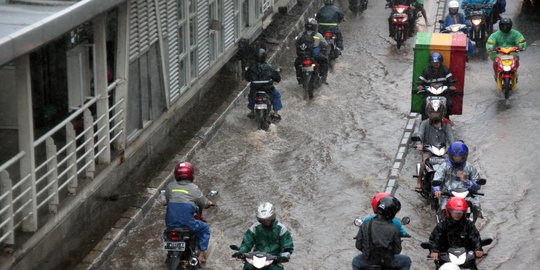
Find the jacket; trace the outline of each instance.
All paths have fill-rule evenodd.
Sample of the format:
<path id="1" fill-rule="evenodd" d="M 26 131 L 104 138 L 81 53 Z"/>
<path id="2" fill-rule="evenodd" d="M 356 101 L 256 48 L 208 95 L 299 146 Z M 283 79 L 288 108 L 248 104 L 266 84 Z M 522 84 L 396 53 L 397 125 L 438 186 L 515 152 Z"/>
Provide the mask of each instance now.
<path id="1" fill-rule="evenodd" d="M 404 227 L 401 222 L 401 221 L 396 218 L 393 218 L 392 221 L 393 224 L 398 228 L 400 232 L 400 236 L 403 237 L 407 236 L 407 233 Z M 368 215 L 364 217 L 363 220 L 364 223 L 375 218 L 376 215 Z"/>
<path id="2" fill-rule="evenodd" d="M 446 162 L 441 166 L 438 167 L 433 178 L 432 183 L 441 183 L 441 185 L 432 187 L 432 192 L 441 191 L 449 191 L 453 190 L 457 188 L 465 188 L 477 191 L 480 189 L 480 185 L 475 182 L 481 178 L 475 167 L 467 161 L 463 169 L 464 173 L 467 180 L 464 184 L 455 173 L 459 170 L 453 167 L 449 159 L 447 158 Z"/>
<path id="3" fill-rule="evenodd" d="M 480 234 L 473 222 L 465 218 L 463 218 L 457 222 L 448 217 L 440 222 L 434 229 L 431 234 L 429 240 L 432 248 L 431 250 L 436 253 L 445 252 L 452 247 L 465 247 L 467 251 L 473 251 L 482 250 Z"/>
<path id="4" fill-rule="evenodd" d="M 245 253 L 253 251 L 265 252 L 277 256 L 284 252 L 288 252 L 292 254 L 294 247 L 292 237 L 287 228 L 276 219 L 270 229 L 258 222 L 254 223 L 244 234 L 243 240 L 240 248 L 240 252 Z"/>
<path id="5" fill-rule="evenodd" d="M 250 65 L 245 73 L 245 80 L 250 82 L 255 81 L 259 81 L 272 80 L 277 83 L 281 81 L 281 78 L 280 73 L 269 64 L 267 63 L 257 63 Z"/>
<path id="6" fill-rule="evenodd" d="M 441 127 L 438 129 L 431 125 L 429 119 L 427 119 L 422 121 L 418 130 L 417 134 L 420 138 L 421 142 L 425 144 L 436 145 L 444 143 L 448 148 L 454 140 L 453 135 L 452 129 L 450 125 L 441 122 Z"/>
<path id="7" fill-rule="evenodd" d="M 316 57 L 322 54 L 324 55 L 327 50 L 328 44 L 324 37 L 319 32 L 311 31 L 307 30 L 299 34 L 296 40 L 297 55 L 302 55 L 303 56 L 305 52 L 309 49 L 305 41 L 305 36 L 309 36 L 312 40 L 313 44 L 311 44 L 312 48 L 311 49 L 310 56 Z"/>
<path id="8" fill-rule="evenodd" d="M 168 228 L 185 227 L 183 226 L 191 227 L 195 220 L 192 214 L 202 208 L 206 208 L 208 205 L 208 199 L 203 195 L 198 186 L 189 180 L 182 180 L 180 181 L 175 181 L 168 184 L 166 190 L 165 195 L 167 202 L 167 208 L 165 221 Z"/>
<path id="9" fill-rule="evenodd" d="M 402 248 L 401 243 L 400 232 L 398 228 L 390 221 L 381 216 L 377 215 L 374 219 L 368 221 L 362 224 L 356 237 L 356 248 L 362 252 L 365 256 L 369 258 L 371 254 L 370 253 L 376 248 L 386 248 L 394 255 L 401 253 Z M 370 234 L 371 236 L 371 242 L 370 239 Z"/>
<path id="10" fill-rule="evenodd" d="M 490 53 L 490 57 L 493 61 L 497 53 L 492 51 L 499 47 L 512 47 L 516 46 L 524 50 L 526 47 L 526 41 L 523 35 L 518 31 L 512 28 L 507 34 L 499 30 L 490 35 L 486 44 L 486 48 Z"/>
<path id="11" fill-rule="evenodd" d="M 319 24 L 319 26 L 325 27 L 332 26 L 338 26 L 342 21 L 344 17 L 344 13 L 336 6 L 332 4 L 330 5 L 326 5 L 319 10 L 316 15 L 316 19 Z"/>
<path id="12" fill-rule="evenodd" d="M 454 85 L 455 81 L 451 72 L 441 63 L 440 67 L 437 69 L 433 68 L 430 64 L 426 69 L 425 68 L 418 80 L 418 85 L 425 85 L 433 83 L 442 83 L 448 86 Z"/>
<path id="13" fill-rule="evenodd" d="M 444 20 L 443 24 L 441 24 L 440 32 L 442 32 L 447 27 L 453 24 L 464 24 L 468 27 L 467 28 L 466 32 L 467 34 L 472 26 L 470 21 L 466 19 L 465 15 L 461 13 L 457 13 L 455 16 L 456 21 L 455 19 L 454 21 L 454 16 L 453 16 L 450 14 L 447 15 Z"/>

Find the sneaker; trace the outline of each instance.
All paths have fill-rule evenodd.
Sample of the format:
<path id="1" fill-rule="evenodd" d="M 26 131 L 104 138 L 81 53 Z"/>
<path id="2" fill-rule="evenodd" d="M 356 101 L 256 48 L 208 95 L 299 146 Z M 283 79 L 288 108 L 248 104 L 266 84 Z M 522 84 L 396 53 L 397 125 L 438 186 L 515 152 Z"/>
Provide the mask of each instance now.
<path id="1" fill-rule="evenodd" d="M 254 111 L 250 111 L 247 115 L 248 118 L 252 119 L 256 118 L 255 117 Z"/>

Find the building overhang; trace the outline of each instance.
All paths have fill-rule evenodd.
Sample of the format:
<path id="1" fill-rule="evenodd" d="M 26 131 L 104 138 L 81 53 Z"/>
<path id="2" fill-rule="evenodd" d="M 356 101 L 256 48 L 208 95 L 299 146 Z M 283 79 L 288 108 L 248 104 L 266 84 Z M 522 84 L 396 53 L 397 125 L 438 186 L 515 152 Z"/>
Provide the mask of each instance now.
<path id="1" fill-rule="evenodd" d="M 110 9 L 126 1 L 127 0 L 82 0 L 71 5 L 46 6 L 22 4 L 10 4 L 0 5 L 0 66 L 5 64 L 20 56 L 28 53 L 52 40 L 57 38 L 77 26 Z"/>

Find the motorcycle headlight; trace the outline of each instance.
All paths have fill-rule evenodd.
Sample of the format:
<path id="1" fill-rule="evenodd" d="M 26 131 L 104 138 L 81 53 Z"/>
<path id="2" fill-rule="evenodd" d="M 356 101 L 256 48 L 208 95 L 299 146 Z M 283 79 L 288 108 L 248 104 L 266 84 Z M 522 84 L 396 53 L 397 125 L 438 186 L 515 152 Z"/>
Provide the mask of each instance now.
<path id="1" fill-rule="evenodd" d="M 459 30 L 459 26 L 452 26 L 451 29 L 452 32 L 458 32 Z"/>
<path id="2" fill-rule="evenodd" d="M 433 149 L 432 151 L 434 155 L 439 156 L 443 156 L 445 154 L 446 150 L 446 148 L 445 147 L 439 148 L 434 147 L 431 149 Z"/>
<path id="3" fill-rule="evenodd" d="M 452 195 L 455 197 L 457 197 L 465 199 L 467 196 L 469 192 L 468 191 L 462 192 L 456 192 L 452 191 Z"/>
<path id="4" fill-rule="evenodd" d="M 453 254 L 449 254 L 450 262 L 451 262 L 456 265 L 461 265 L 465 263 L 466 261 L 466 253 L 460 254 L 462 255 L 457 256 Z"/>
<path id="5" fill-rule="evenodd" d="M 472 24 L 476 26 L 478 26 L 482 21 L 482 19 L 472 19 Z"/>
<path id="6" fill-rule="evenodd" d="M 511 67 L 509 66 L 503 66 L 503 71 L 507 72 L 511 70 Z"/>

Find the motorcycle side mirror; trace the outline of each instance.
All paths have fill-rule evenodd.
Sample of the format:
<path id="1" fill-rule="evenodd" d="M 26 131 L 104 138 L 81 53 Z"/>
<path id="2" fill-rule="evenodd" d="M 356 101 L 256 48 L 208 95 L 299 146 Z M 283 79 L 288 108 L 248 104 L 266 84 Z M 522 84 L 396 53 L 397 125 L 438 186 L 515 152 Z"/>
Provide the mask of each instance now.
<path id="1" fill-rule="evenodd" d="M 237 245 L 230 245 L 230 249 L 237 251 L 241 250 L 240 249 Z"/>
<path id="2" fill-rule="evenodd" d="M 207 194 L 206 197 L 214 197 L 218 195 L 219 193 L 220 192 L 216 189 L 214 189 L 210 190 Z"/>
<path id="3" fill-rule="evenodd" d="M 431 245 L 427 242 L 422 242 L 421 245 L 422 248 L 425 249 L 431 249 Z"/>
<path id="4" fill-rule="evenodd" d="M 358 227 L 360 227 L 363 223 L 363 219 L 360 217 L 358 217 L 354 219 L 353 224 Z"/>
<path id="5" fill-rule="evenodd" d="M 281 68 L 276 68 L 275 70 L 279 73 L 280 71 L 281 73 Z"/>
<path id="6" fill-rule="evenodd" d="M 480 185 L 485 185 L 487 181 L 486 179 L 482 178 L 476 181 L 476 183 Z"/>
<path id="7" fill-rule="evenodd" d="M 418 135 L 414 135 L 411 137 L 411 141 L 416 142 L 420 142 L 421 140 L 419 136 Z"/>
<path id="8" fill-rule="evenodd" d="M 408 217 L 404 217 L 401 219 L 401 223 L 404 225 L 406 225 L 410 223 L 410 218 Z"/>
<path id="9" fill-rule="evenodd" d="M 433 180 L 431 183 L 432 186 L 440 186 L 442 183 L 442 181 L 438 180 Z"/>
<path id="10" fill-rule="evenodd" d="M 491 238 L 485 238 L 487 239 L 482 239 L 481 242 L 481 246 L 483 246 L 490 245 L 493 241 L 493 239 Z"/>

